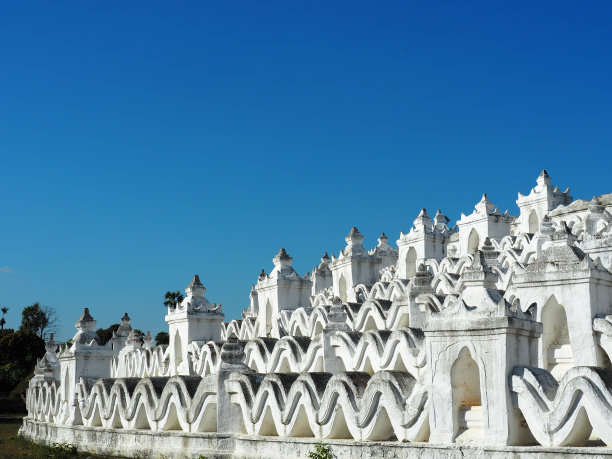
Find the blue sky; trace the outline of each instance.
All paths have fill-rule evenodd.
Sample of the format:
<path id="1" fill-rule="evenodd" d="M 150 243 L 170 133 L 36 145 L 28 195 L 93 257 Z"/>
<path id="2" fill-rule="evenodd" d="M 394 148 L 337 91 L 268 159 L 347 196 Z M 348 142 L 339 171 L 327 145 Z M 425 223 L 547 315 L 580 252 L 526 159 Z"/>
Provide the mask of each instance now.
<path id="1" fill-rule="evenodd" d="M 285 246 L 301 274 L 312 269 L 324 251 L 338 253 L 351 226 L 357 225 L 371 248 L 382 230 L 395 242 L 424 206 L 433 214 L 440 207 L 454 222 L 462 211 L 469 213 L 484 191 L 498 205 L 516 215 L 516 192 L 529 192 L 541 168 L 547 168 L 555 185 L 571 187 L 577 199 L 612 191 L 610 168 L 612 161 L 612 5 L 608 2 L 402 2 L 382 4 L 359 2 L 144 2 L 5 2 L 0 5 L 0 174 L 0 304 L 10 307 L 6 326 L 18 327 L 22 307 L 37 301 L 57 307 L 62 324 L 61 338 L 71 337 L 81 308 L 87 305 L 101 327 L 110 325 L 128 310 L 136 327 L 155 333 L 166 329 L 162 299 L 165 291 L 184 288 L 194 273 L 199 273 L 211 301 L 223 303 L 227 318 L 237 318 L 261 269 L 271 270 L 273 256 Z"/>

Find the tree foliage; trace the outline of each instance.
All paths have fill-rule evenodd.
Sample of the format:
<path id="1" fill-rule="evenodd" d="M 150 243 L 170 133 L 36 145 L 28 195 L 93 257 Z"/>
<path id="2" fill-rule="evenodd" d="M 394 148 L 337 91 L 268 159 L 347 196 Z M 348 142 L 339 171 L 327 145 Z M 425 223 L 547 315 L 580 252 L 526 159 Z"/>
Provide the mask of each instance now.
<path id="1" fill-rule="evenodd" d="M 183 301 L 184 298 L 180 291 L 167 291 L 164 297 L 165 300 L 163 304 L 166 306 L 171 308 L 175 308 L 177 304 L 178 304 Z"/>
<path id="2" fill-rule="evenodd" d="M 163 332 L 156 333 L 158 334 L 155 337 L 156 345 L 163 345 L 161 344 L 168 345 L 169 343 L 169 334 L 166 332 L 161 331 Z"/>
<path id="3" fill-rule="evenodd" d="M 33 371 L 37 359 L 42 357 L 45 353 L 45 342 L 36 334 L 20 329 L 16 332 L 12 329 L 0 330 L 0 391 L 9 391 Z"/>
<path id="4" fill-rule="evenodd" d="M 308 457 L 311 459 L 333 459 L 334 456 L 330 446 L 328 444 L 321 442 L 315 443 L 315 451 L 310 451 Z"/>
<path id="5" fill-rule="evenodd" d="M 20 328 L 24 332 L 38 335 L 41 339 L 46 339 L 50 333 L 56 331 L 57 327 L 57 315 L 54 307 L 41 305 L 37 302 L 32 305 L 25 307 L 22 312 L 22 320 Z"/>
<path id="6" fill-rule="evenodd" d="M 106 344 L 112 337 L 113 333 L 117 331 L 120 326 L 120 324 L 113 324 L 108 327 L 109 328 L 103 329 L 105 328 L 100 328 L 96 330 L 96 334 L 98 335 L 101 340 L 101 344 Z"/>

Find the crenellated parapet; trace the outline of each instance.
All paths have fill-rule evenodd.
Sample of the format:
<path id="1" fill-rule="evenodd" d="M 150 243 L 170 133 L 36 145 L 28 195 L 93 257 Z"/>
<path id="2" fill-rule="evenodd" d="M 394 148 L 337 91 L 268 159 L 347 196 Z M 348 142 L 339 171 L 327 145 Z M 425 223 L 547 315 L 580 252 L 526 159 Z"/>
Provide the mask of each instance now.
<path id="1" fill-rule="evenodd" d="M 472 213 L 468 215 L 461 213 L 461 217 L 457 224 L 459 235 L 457 254 L 462 255 L 475 252 L 479 249 L 486 238 L 495 239 L 499 240 L 511 234 L 511 225 L 517 218 L 509 214 L 507 210 L 503 213 L 490 201 L 486 193 L 482 195 L 481 200 L 476 204 Z"/>
<path id="2" fill-rule="evenodd" d="M 383 254 L 386 260 L 390 253 L 388 248 L 368 252 L 363 245 L 364 237 L 355 226 L 351 230 L 345 238 L 346 243 L 346 247 L 339 253 L 338 257 L 332 256 L 332 260 L 330 266 L 333 278 L 333 283 L 332 294 L 343 301 L 354 302 L 358 301 L 357 294 L 354 288 L 360 284 L 364 284 L 368 285 L 376 282 L 378 275 L 383 266 Z M 388 245 L 386 235 L 384 239 L 384 244 Z"/>
<path id="3" fill-rule="evenodd" d="M 573 198 L 569 194 L 570 190 L 569 186 L 564 192 L 551 184 L 551 179 L 546 170 L 542 170 L 536 181 L 537 185 L 531 191 L 528 195 L 524 195 L 519 192 L 517 201 L 516 202 L 520 210 L 520 215 L 516 222 L 517 229 L 516 233 L 526 233 L 535 234 L 539 230 L 542 219 L 551 211 L 559 207 L 566 206 L 572 203 Z"/>
<path id="4" fill-rule="evenodd" d="M 385 440 L 394 437 L 401 441 L 421 441 L 427 439 L 427 391 L 409 373 L 381 371 L 372 376 L 364 372 L 320 373 L 259 374 L 233 375 L 227 382 L 228 391 L 232 396 L 232 402 L 240 407 L 245 434 L 254 435 L 271 435 L 283 437 L 312 437 L 318 439 L 351 439 L 367 441 Z"/>
<path id="5" fill-rule="evenodd" d="M 438 210 L 433 220 L 428 215 L 426 209 L 422 208 L 414 222 L 408 234 L 401 233 L 397 243 L 399 250 L 397 269 L 397 277 L 403 279 L 410 279 L 416 274 L 417 266 L 427 260 L 441 261 L 447 254 L 447 246 L 451 240 L 451 236 L 456 232 L 456 228 L 448 228 L 449 219 Z"/>
<path id="6" fill-rule="evenodd" d="M 320 293 L 332 287 L 333 283 L 332 273 L 329 267 L 331 259 L 326 251 L 321 259 L 321 263 L 317 266 L 313 268 L 311 276 L 312 285 L 311 296 L 315 296 Z"/>
<path id="7" fill-rule="evenodd" d="M 170 374 L 194 375 L 188 353 L 188 344 L 194 341 L 203 342 L 220 340 L 222 335 L 222 324 L 225 317 L 221 309 L 221 304 L 213 304 L 205 296 L 206 289 L 200 280 L 196 274 L 185 290 L 186 296 L 181 303 L 174 307 L 169 307 L 165 319 L 169 326 L 170 347 Z"/>
<path id="8" fill-rule="evenodd" d="M 507 384 L 508 373 L 517 365 L 529 365 L 535 361 L 537 340 L 541 333 L 541 324 L 533 320 L 531 313 L 514 307 L 503 298 L 503 293 L 495 289 L 496 275 L 488 265 L 482 251 L 474 254 L 472 263 L 462 272 L 455 292 L 444 297 L 442 303 L 431 294 L 424 294 L 417 300 L 428 314 L 423 328 L 429 373 L 431 441 L 439 443 L 480 443 L 503 445 L 522 444 L 529 441 L 531 435 L 513 409 L 512 397 Z"/>
<path id="9" fill-rule="evenodd" d="M 254 288 L 257 296 L 257 302 L 259 306 L 259 311 L 256 322 L 257 336 L 268 336 L 277 337 L 282 336 L 278 326 L 279 315 L 283 311 L 292 311 L 298 308 L 307 306 L 313 283 L 310 279 L 310 274 L 300 276 L 292 266 L 293 259 L 283 247 L 273 259 L 274 268 L 268 275 L 263 269 Z"/>

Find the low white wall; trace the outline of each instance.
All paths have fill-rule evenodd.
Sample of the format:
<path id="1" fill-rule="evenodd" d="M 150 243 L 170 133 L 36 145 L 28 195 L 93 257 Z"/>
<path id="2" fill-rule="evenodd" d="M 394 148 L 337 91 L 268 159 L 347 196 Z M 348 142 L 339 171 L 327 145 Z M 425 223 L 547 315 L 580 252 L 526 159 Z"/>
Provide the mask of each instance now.
<path id="1" fill-rule="evenodd" d="M 50 444 L 57 442 L 66 442 L 77 446 L 79 450 L 96 454 L 115 455 L 128 455 L 132 457 L 153 458 L 198 458 L 202 455 L 209 459 L 282 459 L 307 458 L 309 452 L 314 450 L 315 439 L 292 439 L 273 437 L 232 436 L 216 434 L 193 434 L 181 432 L 134 431 L 77 426 L 73 427 L 61 426 L 25 419 L 20 431 L 21 435 L 37 443 Z M 328 443 L 337 459 L 364 459 L 381 458 L 394 459 L 416 457 L 423 459 L 446 458 L 479 458 L 506 459 L 519 457 L 523 459 L 594 458 L 612 458 L 612 449 L 604 447 L 548 448 L 538 446 L 493 448 L 445 447 L 422 443 L 376 442 L 362 442 L 331 439 Z M 221 448 L 233 445 L 233 452 L 223 453 L 216 452 Z"/>

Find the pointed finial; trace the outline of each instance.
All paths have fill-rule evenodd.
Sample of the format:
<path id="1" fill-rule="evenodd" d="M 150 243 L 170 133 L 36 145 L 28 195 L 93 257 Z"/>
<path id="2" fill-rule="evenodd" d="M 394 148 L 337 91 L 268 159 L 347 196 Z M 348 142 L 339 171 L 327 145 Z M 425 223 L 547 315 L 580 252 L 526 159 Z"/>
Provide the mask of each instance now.
<path id="1" fill-rule="evenodd" d="M 493 214 L 499 214 L 499 212 L 496 208 L 495 204 L 490 201 L 487 193 L 484 193 L 481 198 L 481 199 L 475 206 L 475 210 L 479 213 L 484 214 L 482 213 Z"/>
<path id="2" fill-rule="evenodd" d="M 93 321 L 93 317 L 91 316 L 88 308 L 86 306 L 83 310 L 81 315 L 78 320 L 84 322 L 89 322 Z"/>
<path id="3" fill-rule="evenodd" d="M 47 352 L 51 353 L 55 352 L 57 348 L 57 344 L 54 340 L 54 333 L 51 333 L 48 340 L 45 344 L 45 348 Z"/>
<path id="4" fill-rule="evenodd" d="M 200 285 L 202 285 L 198 274 L 195 274 L 191 282 L 190 281 L 189 287 L 192 287 L 199 284 Z"/>
<path id="5" fill-rule="evenodd" d="M 324 271 L 329 269 L 330 258 L 327 252 L 325 252 L 323 256 L 321 258 L 321 262 L 318 266 L 313 268 L 313 276 L 318 269 L 318 271 Z"/>
<path id="6" fill-rule="evenodd" d="M 356 227 L 352 227 L 350 232 L 345 238 L 346 243 L 350 246 L 358 246 L 363 242 L 364 238 L 364 237 L 359 231 Z"/>
<path id="7" fill-rule="evenodd" d="M 84 308 L 82 313 L 80 317 L 76 320 L 75 326 L 78 330 L 83 331 L 93 330 L 96 324 L 96 322 L 90 314 L 88 308 Z"/>
<path id="8" fill-rule="evenodd" d="M 442 213 L 440 209 L 438 209 L 434 217 L 434 222 L 436 225 L 445 224 L 449 222 L 449 218 L 447 217 Z"/>
<path id="9" fill-rule="evenodd" d="M 206 289 L 201 282 L 198 274 L 195 274 L 192 280 L 185 290 L 188 296 L 197 297 L 203 297 L 206 291 Z"/>
<path id="10" fill-rule="evenodd" d="M 291 266 L 293 258 L 289 255 L 285 249 L 286 248 L 281 248 L 277 255 L 273 258 L 273 262 L 276 267 L 287 267 Z"/>
<path id="11" fill-rule="evenodd" d="M 537 183 L 539 186 L 550 185 L 551 181 L 551 179 L 549 175 L 545 169 L 543 169 L 539 175 L 537 179 Z"/>
<path id="12" fill-rule="evenodd" d="M 84 308 L 82 313 L 75 323 L 75 327 L 79 332 L 83 332 L 92 331 L 95 327 L 97 323 L 90 314 L 88 308 Z"/>

